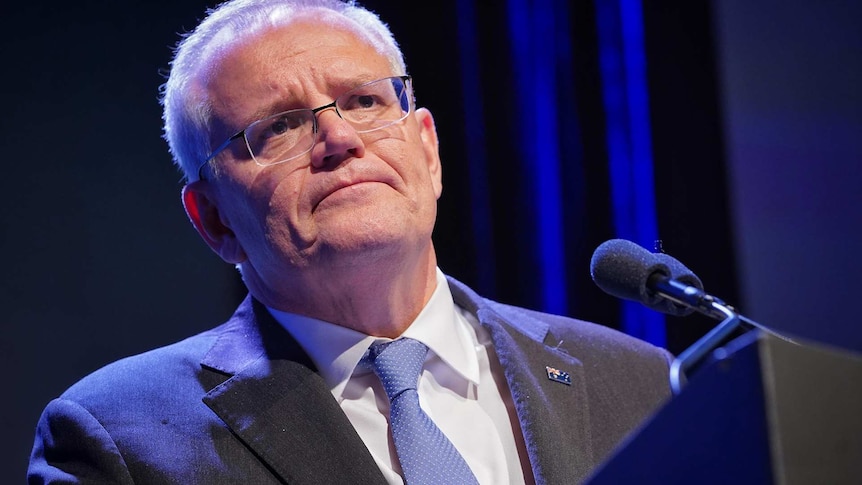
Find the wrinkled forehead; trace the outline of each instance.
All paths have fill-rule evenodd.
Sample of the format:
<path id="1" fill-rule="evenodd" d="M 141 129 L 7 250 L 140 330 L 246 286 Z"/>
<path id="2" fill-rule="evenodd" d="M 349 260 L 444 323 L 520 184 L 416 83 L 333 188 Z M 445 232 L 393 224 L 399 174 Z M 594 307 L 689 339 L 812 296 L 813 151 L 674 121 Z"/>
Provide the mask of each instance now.
<path id="1" fill-rule="evenodd" d="M 313 25 L 321 31 L 328 30 L 336 30 L 350 34 L 358 41 L 371 47 L 390 64 L 393 73 L 403 74 L 394 48 L 355 21 L 336 12 L 324 9 L 313 9 L 294 14 L 289 17 L 271 17 L 268 22 L 242 27 L 234 25 L 226 26 L 214 35 L 202 57 L 196 77 L 199 85 L 204 85 L 217 68 L 221 60 L 232 51 L 240 47 L 253 44 L 261 40 L 266 33 L 276 30 L 288 30 L 295 24 Z"/>
<path id="2" fill-rule="evenodd" d="M 269 23 L 260 28 L 245 31 L 238 37 L 225 36 L 219 43 L 220 49 L 211 51 L 207 60 L 192 81 L 191 92 L 200 105 L 207 107 L 205 117 L 210 147 L 216 146 L 228 137 L 250 123 L 273 113 L 301 105 L 308 86 L 302 82 L 312 73 L 312 78 L 321 80 L 323 89 L 332 89 L 330 96 L 337 96 L 339 90 L 379 77 L 400 73 L 396 61 L 386 54 L 384 46 L 375 44 L 373 37 L 350 19 L 333 12 L 303 13 L 286 21 Z"/>

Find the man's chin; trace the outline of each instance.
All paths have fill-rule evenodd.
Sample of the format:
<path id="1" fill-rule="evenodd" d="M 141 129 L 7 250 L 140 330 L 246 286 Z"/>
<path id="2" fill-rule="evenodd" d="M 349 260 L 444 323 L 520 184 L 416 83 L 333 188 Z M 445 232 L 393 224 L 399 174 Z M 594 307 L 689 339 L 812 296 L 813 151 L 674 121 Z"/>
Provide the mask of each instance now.
<path id="1" fill-rule="evenodd" d="M 348 231 L 340 231 L 330 237 L 326 234 L 321 234 L 318 240 L 320 255 L 324 260 L 338 261 L 348 265 L 359 264 L 366 264 L 370 262 L 400 264 L 399 258 L 409 254 L 415 257 L 415 249 L 420 240 L 416 237 L 424 232 L 401 224 L 393 223 L 383 225 L 354 220 L 357 224 Z M 425 239 L 430 241 L 430 233 Z"/>

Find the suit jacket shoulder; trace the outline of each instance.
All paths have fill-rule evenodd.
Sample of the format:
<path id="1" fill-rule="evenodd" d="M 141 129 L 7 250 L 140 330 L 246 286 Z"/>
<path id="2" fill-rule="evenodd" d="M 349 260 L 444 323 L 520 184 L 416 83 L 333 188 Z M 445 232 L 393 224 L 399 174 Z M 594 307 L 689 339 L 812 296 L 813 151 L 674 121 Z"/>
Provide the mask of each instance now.
<path id="1" fill-rule="evenodd" d="M 304 351 L 271 317 L 261 305 L 248 298 L 225 324 L 180 342 L 112 363 L 79 381 L 47 406 L 39 422 L 28 475 L 32 483 L 54 482 L 83 483 L 181 483 L 185 484 L 350 483 L 356 478 L 364 483 L 383 483 L 382 475 Z"/>
<path id="2" fill-rule="evenodd" d="M 554 483 L 577 483 L 586 478 L 626 437 L 656 411 L 670 395 L 668 374 L 671 355 L 662 349 L 601 325 L 498 303 L 481 297 L 459 282 L 450 278 L 450 286 L 456 303 L 474 314 L 490 332 L 513 399 L 537 482 Z"/>

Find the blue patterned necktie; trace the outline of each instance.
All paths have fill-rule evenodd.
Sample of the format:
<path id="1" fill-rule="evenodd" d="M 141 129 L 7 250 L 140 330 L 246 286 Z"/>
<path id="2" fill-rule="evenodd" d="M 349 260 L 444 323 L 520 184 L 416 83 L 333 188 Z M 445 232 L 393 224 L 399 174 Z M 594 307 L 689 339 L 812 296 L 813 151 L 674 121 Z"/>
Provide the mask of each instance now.
<path id="1" fill-rule="evenodd" d="M 420 342 L 409 338 L 402 338 L 391 342 L 374 344 L 363 359 L 374 371 L 380 379 L 390 401 L 390 424 L 395 446 L 405 481 L 409 485 L 463 484 L 478 484 L 477 480 L 464 459 L 449 440 L 420 407 L 417 386 L 428 348 Z"/>

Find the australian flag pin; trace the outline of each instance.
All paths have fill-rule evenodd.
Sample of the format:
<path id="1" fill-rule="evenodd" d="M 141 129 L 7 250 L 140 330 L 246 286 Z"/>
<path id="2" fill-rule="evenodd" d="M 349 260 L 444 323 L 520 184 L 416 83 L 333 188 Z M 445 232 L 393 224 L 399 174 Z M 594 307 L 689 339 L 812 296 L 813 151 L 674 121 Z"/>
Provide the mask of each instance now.
<path id="1" fill-rule="evenodd" d="M 568 385 L 571 385 L 571 379 L 570 374 L 566 372 L 552 367 L 546 366 L 547 375 L 549 380 L 561 383 Z"/>

